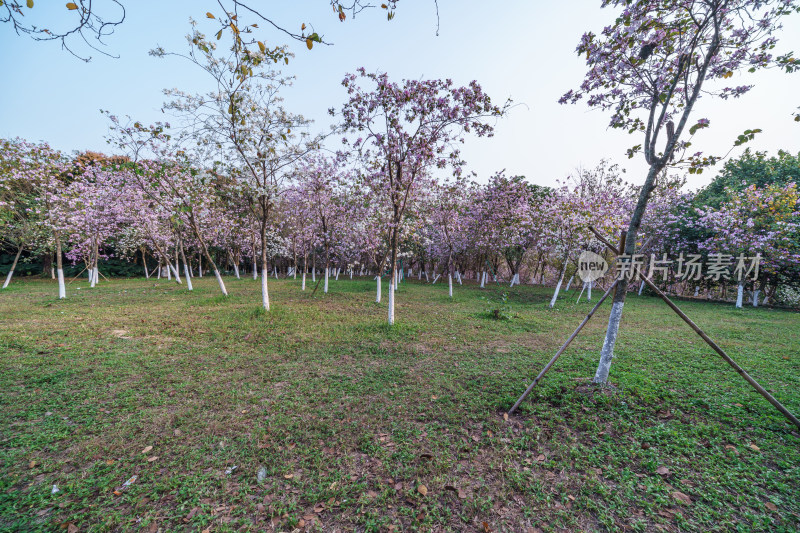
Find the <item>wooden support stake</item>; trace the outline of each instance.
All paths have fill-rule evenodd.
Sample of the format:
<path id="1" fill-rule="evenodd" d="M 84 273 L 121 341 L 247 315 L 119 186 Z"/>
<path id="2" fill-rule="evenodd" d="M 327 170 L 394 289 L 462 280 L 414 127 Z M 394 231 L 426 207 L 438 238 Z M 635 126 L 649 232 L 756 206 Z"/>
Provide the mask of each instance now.
<path id="1" fill-rule="evenodd" d="M 665 294 L 650 280 L 646 277 L 637 266 L 634 270 L 634 274 L 639 276 L 681 319 L 685 322 L 716 352 L 738 373 L 770 403 L 797 427 L 800 428 L 800 421 L 784 406 L 767 391 L 741 367 L 732 359 L 698 326 Z M 618 255 L 621 253 L 610 243 L 597 232 L 591 225 L 589 228 L 601 242 L 602 242 L 613 252 Z"/>
<path id="2" fill-rule="evenodd" d="M 611 293 L 618 283 L 616 280 L 608 289 L 595 305 L 576 329 L 548 363 L 533 381 L 508 412 L 509 415 L 514 413 L 514 412 L 553 365 L 586 324 L 604 301 Z"/>

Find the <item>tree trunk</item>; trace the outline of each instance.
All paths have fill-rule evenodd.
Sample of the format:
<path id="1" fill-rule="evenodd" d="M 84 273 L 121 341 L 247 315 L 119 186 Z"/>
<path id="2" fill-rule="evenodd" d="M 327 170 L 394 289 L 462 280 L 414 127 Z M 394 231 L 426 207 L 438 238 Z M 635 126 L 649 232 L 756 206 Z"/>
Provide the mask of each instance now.
<path id="1" fill-rule="evenodd" d="M 189 270 L 189 266 L 186 258 L 183 246 L 182 241 L 179 241 L 179 245 L 180 259 L 182 259 L 184 268 L 184 276 L 187 282 L 187 288 L 189 291 L 193 291 L 193 287 Z"/>
<path id="2" fill-rule="evenodd" d="M 4 290 L 8 286 L 12 278 L 15 268 L 17 264 L 22 251 L 24 246 L 20 246 L 13 262 L 10 270 L 2 287 Z"/>
<path id="3" fill-rule="evenodd" d="M 58 283 L 59 299 L 66 299 L 66 290 L 65 286 L 63 269 L 62 252 L 60 236 L 58 231 L 55 232 L 56 254 L 56 264 Z"/>
<path id="4" fill-rule="evenodd" d="M 616 287 L 610 316 L 599 363 L 593 382 L 599 384 L 603 384 L 607 382 L 613 356 L 613 350 L 617 337 L 629 280 L 624 277 L 619 282 Z M 631 218 L 625 239 L 625 248 L 619 252 L 632 256 L 635 251 L 637 236 L 648 201 L 654 187 L 656 177 L 663 167 L 657 164 L 651 164 L 647 177 L 640 192 L 636 207 Z"/>
<path id="5" fill-rule="evenodd" d="M 738 308 L 742 308 L 743 306 L 743 297 L 744 287 L 743 283 L 739 283 L 737 291 L 737 297 L 735 307 Z"/>

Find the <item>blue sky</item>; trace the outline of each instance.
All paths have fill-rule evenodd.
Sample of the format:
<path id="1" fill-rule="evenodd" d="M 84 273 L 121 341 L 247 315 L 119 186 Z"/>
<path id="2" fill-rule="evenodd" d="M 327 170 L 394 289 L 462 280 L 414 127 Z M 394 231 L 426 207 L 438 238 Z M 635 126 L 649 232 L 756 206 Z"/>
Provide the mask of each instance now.
<path id="1" fill-rule="evenodd" d="M 476 79 L 498 104 L 508 97 L 521 104 L 497 124 L 495 138 L 468 140 L 462 154 L 481 181 L 497 170 L 526 175 L 533 183 L 552 185 L 580 166 L 591 167 L 604 157 L 627 168 L 626 180 L 641 184 L 646 168 L 641 156 L 628 161 L 624 150 L 642 139 L 607 128 L 608 116 L 582 105 L 562 106 L 556 102 L 563 92 L 580 84 L 585 64 L 573 51 L 583 31 L 597 31 L 614 20 L 614 11 L 599 9 L 600 0 L 478 2 L 439 0 L 440 30 L 436 37 L 436 14 L 433 0 L 401 0 L 394 20 L 387 22 L 384 10 L 371 9 L 341 24 L 324 1 L 266 2 L 265 10 L 284 26 L 297 30 L 304 21 L 334 44 L 308 50 L 300 43 L 290 44 L 297 57 L 282 72 L 297 77 L 293 86 L 284 92 L 287 108 L 315 120 L 314 128 L 326 132 L 331 121 L 326 109 L 342 105 L 346 96 L 340 84 L 343 75 L 360 67 L 388 72 L 391 78 L 451 78 L 460 85 Z M 57 43 L 33 43 L 29 38 L 16 36 L 8 25 L 0 26 L 4 96 L 0 103 L 0 136 L 43 140 L 64 151 L 87 149 L 110 152 L 104 140 L 108 121 L 98 112 L 101 108 L 148 123 L 169 118 L 160 112 L 165 87 L 201 92 L 209 86 L 200 70 L 176 58 L 154 59 L 147 52 L 158 44 L 168 50 L 184 50 L 191 16 L 206 26 L 205 12 L 219 10 L 214 1 L 174 1 L 166 2 L 126 2 L 127 20 L 107 41 L 107 50 L 120 58 L 108 58 L 75 43 L 77 51 L 93 55 L 87 64 L 60 50 Z M 800 125 L 790 117 L 800 103 L 800 76 L 771 72 L 743 76 L 735 84 L 756 83 L 756 88 L 739 101 L 699 101 L 695 118 L 709 117 L 712 127 L 697 134 L 693 147 L 705 152 L 723 155 L 742 130 L 759 127 L 765 131 L 749 146 L 774 153 L 779 149 L 800 152 Z M 800 16 L 786 20 L 780 48 L 800 51 Z M 273 45 L 287 42 L 282 34 L 261 24 L 262 38 Z M 689 178 L 692 189 L 704 185 L 714 176 L 714 170 Z M 50 15 L 56 9 L 39 1 L 30 17 Z M 71 15 L 64 8 L 59 17 Z"/>

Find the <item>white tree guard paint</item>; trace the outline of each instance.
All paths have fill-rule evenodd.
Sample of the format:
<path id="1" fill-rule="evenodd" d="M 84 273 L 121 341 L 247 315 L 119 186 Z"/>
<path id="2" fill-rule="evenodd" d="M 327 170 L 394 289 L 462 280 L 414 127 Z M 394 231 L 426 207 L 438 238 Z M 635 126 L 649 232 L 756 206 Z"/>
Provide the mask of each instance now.
<path id="1" fill-rule="evenodd" d="M 184 276 L 187 282 L 187 288 L 189 291 L 193 291 L 193 287 L 190 274 L 188 265 L 185 263 L 183 264 L 184 268 Z"/>
<path id="2" fill-rule="evenodd" d="M 699 286 L 695 286 L 694 295 L 694 297 L 698 297 L 699 290 Z"/>
<path id="3" fill-rule="evenodd" d="M 737 308 L 742 308 L 743 304 L 743 292 L 744 288 L 743 284 L 739 284 L 738 287 L 737 294 L 737 298 L 735 306 Z"/>
<path id="4" fill-rule="evenodd" d="M 459 271 L 456 271 L 456 275 L 459 285 L 462 285 L 462 279 Z"/>
<path id="5" fill-rule="evenodd" d="M 569 280 L 565 289 L 565 292 L 568 292 L 571 286 L 572 282 L 574 278 L 574 273 L 569 279 Z"/>
<path id="6" fill-rule="evenodd" d="M 339 276 L 340 272 L 340 268 L 337 267 L 336 270 L 335 280 L 338 281 Z"/>
<path id="7" fill-rule="evenodd" d="M 59 295 L 59 299 L 63 299 L 66 298 L 66 290 L 65 286 L 63 269 L 59 268 L 57 271 L 58 285 Z"/>
<path id="8" fill-rule="evenodd" d="M 433 284 L 435 284 L 438 279 L 439 279 L 440 275 L 441 274 L 437 274 L 434 279 L 432 283 Z"/>
<path id="9" fill-rule="evenodd" d="M 328 294 L 329 276 L 329 269 L 325 268 L 324 281 L 324 293 Z"/>
<path id="10" fill-rule="evenodd" d="M 256 263 L 254 263 L 252 271 L 253 280 L 257 280 L 258 278 L 258 271 Z"/>
<path id="11" fill-rule="evenodd" d="M 426 282 L 429 282 L 429 279 L 427 271 L 424 272 L 424 273 L 426 280 Z"/>
<path id="12" fill-rule="evenodd" d="M 448 283 L 449 297 L 452 298 L 453 296 L 453 282 L 452 275 L 450 274 L 448 274 Z"/>
<path id="13" fill-rule="evenodd" d="M 550 303 L 549 308 L 553 308 L 556 302 L 562 284 L 563 278 L 558 280 L 558 282 L 551 300 Z"/>
<path id="14" fill-rule="evenodd" d="M 395 319 L 395 310 L 394 308 L 395 298 L 394 291 L 395 293 L 394 283 L 390 281 L 389 301 L 388 310 L 388 324 L 393 326 Z"/>
<path id="15" fill-rule="evenodd" d="M 641 281 L 640 286 L 638 290 L 638 295 L 640 296 L 642 292 L 645 285 L 645 282 L 643 281 Z"/>
<path id="16" fill-rule="evenodd" d="M 168 281 L 171 281 L 172 279 L 171 266 L 168 262 L 166 270 L 167 272 L 167 277 Z"/>
<path id="17" fill-rule="evenodd" d="M 381 278 L 380 276 L 376 276 L 377 287 L 376 298 L 376 303 L 380 303 L 381 301 L 381 291 L 382 293 L 381 284 Z"/>
<path id="18" fill-rule="evenodd" d="M 593 281 L 589 281 L 588 286 L 587 297 L 587 301 L 591 301 L 592 297 L 592 293 Z"/>
<path id="19" fill-rule="evenodd" d="M 583 282 L 581 291 L 576 301 L 576 303 L 580 301 L 580 299 L 586 288 L 587 284 L 587 282 Z"/>
<path id="20" fill-rule="evenodd" d="M 486 272 L 482 270 L 480 278 L 481 279 L 480 284 L 480 288 L 485 288 Z"/>
<path id="21" fill-rule="evenodd" d="M 235 275 L 237 279 L 240 279 L 240 275 L 239 268 L 237 264 L 233 264 Z"/>
<path id="22" fill-rule="evenodd" d="M 224 296 L 228 296 L 228 294 L 225 285 L 219 272 L 216 268 L 214 272 L 216 278 L 218 282 L 218 284 Z"/>
<path id="23" fill-rule="evenodd" d="M 601 355 L 597 370 L 593 380 L 594 383 L 605 384 L 607 381 L 613 356 L 614 345 L 618 334 L 624 302 L 613 302 L 609 322 L 603 346 L 601 351 Z"/>
<path id="24" fill-rule="evenodd" d="M 752 301 L 753 307 L 758 307 L 759 303 L 759 298 L 760 290 L 756 289 L 753 293 L 753 297 Z"/>
<path id="25" fill-rule="evenodd" d="M 266 311 L 270 311 L 270 306 L 268 288 L 268 281 L 269 273 L 267 268 L 262 268 L 261 284 L 262 292 L 262 306 Z"/>
<path id="26" fill-rule="evenodd" d="M 173 272 L 175 279 L 175 280 L 178 284 L 182 284 L 182 281 L 179 275 L 179 273 L 171 263 L 170 262 L 169 267 Z"/>
<path id="27" fill-rule="evenodd" d="M 12 278 L 14 272 L 13 268 L 12 270 L 10 270 L 6 278 L 2 288 L 5 289 L 9 284 Z"/>
<path id="28" fill-rule="evenodd" d="M 311 270 L 312 276 L 312 282 L 316 282 L 316 269 L 312 268 L 312 272 Z"/>
<path id="29" fill-rule="evenodd" d="M 304 291 L 305 291 L 306 287 L 306 274 L 307 273 L 303 272 L 302 277 L 302 283 L 301 290 Z"/>

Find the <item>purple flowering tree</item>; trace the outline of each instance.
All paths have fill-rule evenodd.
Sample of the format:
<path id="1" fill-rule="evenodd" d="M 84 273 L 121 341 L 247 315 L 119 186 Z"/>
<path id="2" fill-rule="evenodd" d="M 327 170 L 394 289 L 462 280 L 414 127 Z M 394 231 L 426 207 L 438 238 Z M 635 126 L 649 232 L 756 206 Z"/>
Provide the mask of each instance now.
<path id="1" fill-rule="evenodd" d="M 577 49 L 578 54 L 586 56 L 588 71 L 580 87 L 565 94 L 561 99 L 561 103 L 573 103 L 585 97 L 589 106 L 611 111 L 610 126 L 644 136 L 643 142 L 629 149 L 629 157 L 642 151 L 649 168 L 629 223 L 624 253 L 632 255 L 635 251 L 638 233 L 657 176 L 667 165 L 685 163 L 691 172 L 698 172 L 718 159 L 698 152 L 684 160 L 683 156 L 692 144 L 690 137 L 710 124 L 705 120 L 689 121 L 700 96 L 715 96 L 725 99 L 737 97 L 749 91 L 752 85 L 730 86 L 726 81 L 738 73 L 778 66 L 792 72 L 800 67 L 790 52 L 779 57 L 772 54 L 778 40 L 775 35 L 781 18 L 800 9 L 795 0 L 666 0 L 641 0 L 633 2 L 621 0 L 604 0 L 602 6 L 617 9 L 617 18 L 598 35 L 587 31 Z M 627 280 L 622 280 L 616 290 L 600 360 L 594 379 L 594 383 L 605 384 L 608 378 L 627 288 Z M 748 130 L 738 137 L 737 143 L 747 142 L 758 130 Z"/>
<path id="2" fill-rule="evenodd" d="M 380 172 L 374 174 L 386 191 L 392 215 L 387 230 L 390 249 L 390 267 L 391 271 L 388 322 L 394 324 L 394 292 L 397 282 L 398 246 L 401 238 L 400 229 L 417 189 L 418 182 L 430 168 L 451 166 L 458 175 L 463 163 L 456 143 L 463 141 L 464 133 L 474 133 L 479 136 L 492 136 L 493 130 L 487 119 L 500 117 L 508 110 L 509 102 L 501 107 L 494 105 L 475 80 L 465 87 L 456 87 L 451 80 L 404 80 L 400 83 L 391 82 L 386 73 L 368 73 L 362 67 L 357 74 L 347 74 L 342 83 L 350 97 L 341 110 L 343 131 L 359 136 L 351 142 L 345 137 L 344 142 L 381 163 Z M 368 90 L 363 84 L 372 86 Z"/>

